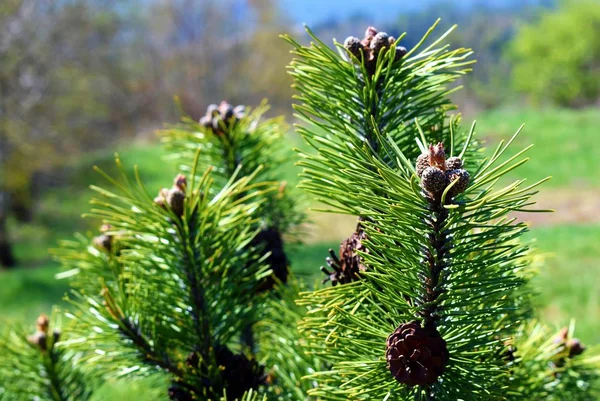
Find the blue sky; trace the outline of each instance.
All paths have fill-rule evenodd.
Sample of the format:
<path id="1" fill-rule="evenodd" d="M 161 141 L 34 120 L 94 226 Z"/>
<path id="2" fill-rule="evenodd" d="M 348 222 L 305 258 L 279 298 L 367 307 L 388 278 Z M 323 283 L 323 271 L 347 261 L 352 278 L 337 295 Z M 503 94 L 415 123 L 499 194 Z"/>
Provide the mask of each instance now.
<path id="1" fill-rule="evenodd" d="M 397 17 L 400 12 L 414 10 L 436 2 L 436 0 L 281 0 L 280 4 L 284 12 L 295 21 L 301 23 L 306 23 L 310 25 L 321 22 L 333 16 L 346 17 L 363 12 L 379 21 Z M 477 0 L 453 0 L 455 4 L 467 5 L 472 3 Z M 490 0 L 495 3 L 502 3 L 507 2 L 504 0 Z"/>

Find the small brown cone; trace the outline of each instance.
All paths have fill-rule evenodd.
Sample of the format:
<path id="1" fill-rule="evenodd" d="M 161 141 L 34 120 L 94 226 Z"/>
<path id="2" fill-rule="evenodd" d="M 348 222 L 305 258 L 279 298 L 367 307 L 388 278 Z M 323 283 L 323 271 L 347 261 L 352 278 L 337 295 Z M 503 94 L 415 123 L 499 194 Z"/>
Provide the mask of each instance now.
<path id="1" fill-rule="evenodd" d="M 464 192 L 467 188 L 469 183 L 470 177 L 469 173 L 463 169 L 459 169 L 457 170 L 450 170 L 445 172 L 446 177 L 449 184 L 455 181 L 457 181 L 448 192 L 448 195 L 452 198 L 459 194 Z"/>
<path id="2" fill-rule="evenodd" d="M 177 188 L 173 188 L 169 190 L 166 198 L 167 202 L 173 211 L 177 216 L 182 216 L 184 212 L 185 194 L 181 189 Z"/>
<path id="3" fill-rule="evenodd" d="M 355 37 L 351 36 L 344 41 L 344 46 L 348 51 L 350 53 L 355 57 L 359 59 L 361 58 L 361 52 L 364 48 L 359 39 Z"/>
<path id="4" fill-rule="evenodd" d="M 462 169 L 463 165 L 462 160 L 458 157 L 451 157 L 447 159 L 445 163 L 447 171 L 448 170 L 455 170 Z"/>
<path id="5" fill-rule="evenodd" d="M 421 185 L 424 190 L 434 197 L 441 194 L 446 187 L 448 182 L 447 178 L 442 170 L 441 170 L 436 167 L 427 167 L 423 172 L 421 178 Z"/>
<path id="6" fill-rule="evenodd" d="M 429 167 L 430 167 L 429 158 L 429 154 L 422 154 L 417 158 L 416 165 L 416 174 L 420 179 L 422 175 L 425 170 Z"/>

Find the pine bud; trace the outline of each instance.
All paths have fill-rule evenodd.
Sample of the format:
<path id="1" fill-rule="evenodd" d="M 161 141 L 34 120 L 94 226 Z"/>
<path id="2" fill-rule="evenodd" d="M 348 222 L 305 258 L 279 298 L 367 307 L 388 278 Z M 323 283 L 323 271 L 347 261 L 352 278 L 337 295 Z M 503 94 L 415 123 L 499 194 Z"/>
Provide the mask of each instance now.
<path id="1" fill-rule="evenodd" d="M 438 169 L 444 170 L 446 169 L 445 164 L 446 157 L 444 148 L 442 143 L 438 143 L 437 145 L 429 145 L 429 158 L 430 166 L 440 168 Z"/>
<path id="2" fill-rule="evenodd" d="M 569 339 L 566 344 L 566 348 L 568 349 L 569 353 L 569 358 L 573 358 L 575 356 L 581 355 L 585 350 L 586 348 L 578 339 L 574 338 L 573 339 Z"/>
<path id="3" fill-rule="evenodd" d="M 441 194 L 446 187 L 448 182 L 446 177 L 443 171 L 436 167 L 427 167 L 423 172 L 421 178 L 421 185 L 424 190 L 434 196 Z"/>
<path id="4" fill-rule="evenodd" d="M 241 105 L 238 105 L 233 109 L 234 115 L 238 120 L 244 118 L 245 116 L 245 106 Z"/>
<path id="5" fill-rule="evenodd" d="M 47 315 L 45 314 L 40 314 L 36 321 L 36 327 L 39 332 L 47 333 L 49 328 L 49 319 Z"/>
<path id="6" fill-rule="evenodd" d="M 48 341 L 47 334 L 43 332 L 39 331 L 29 336 L 28 335 L 27 339 L 30 344 L 36 347 L 39 347 L 42 351 L 46 351 L 48 347 Z"/>
<path id="7" fill-rule="evenodd" d="M 388 367 L 393 377 L 399 382 L 409 386 L 422 385 L 430 385 L 436 382 L 443 372 L 449 359 L 449 354 L 446 343 L 435 329 L 422 328 L 418 322 L 411 322 L 400 325 L 388 338 L 386 344 L 386 358 Z"/>
<path id="8" fill-rule="evenodd" d="M 370 43 L 370 47 L 372 51 L 376 54 L 380 52 L 384 47 L 388 47 L 389 45 L 389 37 L 387 33 L 383 32 L 378 32 L 373 38 Z"/>
<path id="9" fill-rule="evenodd" d="M 225 121 L 229 120 L 233 115 L 234 114 L 233 110 L 233 106 L 231 105 L 226 101 L 222 101 L 219 106 L 219 112 L 221 116 L 221 118 Z"/>
<path id="10" fill-rule="evenodd" d="M 210 118 L 209 119 L 219 114 L 219 107 L 215 104 L 210 104 L 207 109 L 207 111 L 206 116 Z"/>
<path id="11" fill-rule="evenodd" d="M 366 29 L 365 34 L 365 38 L 370 39 L 372 39 L 378 32 L 375 27 L 370 26 Z"/>
<path id="12" fill-rule="evenodd" d="M 397 61 L 401 59 L 407 54 L 407 50 L 405 47 L 401 46 L 397 46 L 395 52 L 395 61 Z"/>
<path id="13" fill-rule="evenodd" d="M 212 117 L 206 116 L 204 116 L 200 118 L 199 123 L 202 126 L 206 128 L 211 128 L 212 126 Z"/>
<path id="14" fill-rule="evenodd" d="M 429 160 L 429 154 L 422 154 L 417 158 L 416 165 L 416 173 L 418 177 L 421 177 L 423 172 L 429 167 L 430 167 Z"/>
<path id="15" fill-rule="evenodd" d="M 447 159 L 445 163 L 447 171 L 448 170 L 455 170 L 462 169 L 463 165 L 462 160 L 458 157 L 454 156 Z"/>
<path id="16" fill-rule="evenodd" d="M 178 188 L 183 191 L 185 192 L 187 186 L 187 182 L 186 178 L 183 174 L 179 174 L 175 177 L 174 182 L 174 187 Z"/>
<path id="17" fill-rule="evenodd" d="M 466 170 L 462 169 L 455 170 L 450 170 L 445 172 L 448 184 L 458 180 L 449 191 L 449 195 L 451 198 L 459 194 L 464 192 L 468 186 L 470 178 L 469 174 Z"/>
<path id="18" fill-rule="evenodd" d="M 346 39 L 344 43 L 344 47 L 355 57 L 359 59 L 361 58 L 361 49 L 364 49 L 364 47 L 358 38 L 351 36 L 347 38 Z"/>
<path id="19" fill-rule="evenodd" d="M 169 190 L 167 195 L 166 200 L 169 205 L 173 211 L 177 216 L 182 216 L 184 211 L 185 193 L 181 189 L 177 188 L 173 188 Z"/>
<path id="20" fill-rule="evenodd" d="M 388 44 L 391 46 L 393 46 L 396 40 L 397 39 L 393 36 L 389 36 L 388 39 Z"/>
<path id="21" fill-rule="evenodd" d="M 101 234 L 101 235 L 94 237 L 92 241 L 94 246 L 98 249 L 106 252 L 110 253 L 112 249 L 112 236 L 104 234 Z"/>

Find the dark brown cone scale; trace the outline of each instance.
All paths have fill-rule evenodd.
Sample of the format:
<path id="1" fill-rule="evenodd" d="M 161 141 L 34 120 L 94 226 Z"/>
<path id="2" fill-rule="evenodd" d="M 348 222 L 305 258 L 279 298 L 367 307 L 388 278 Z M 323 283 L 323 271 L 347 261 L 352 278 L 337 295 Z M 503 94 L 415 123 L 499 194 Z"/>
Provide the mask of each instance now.
<path id="1" fill-rule="evenodd" d="M 411 322 L 400 325 L 387 339 L 386 359 L 388 367 L 393 377 L 401 383 L 411 386 L 433 384 L 442 375 L 449 360 L 449 355 L 446 343 L 435 329 L 422 328 L 419 322 Z"/>
<path id="2" fill-rule="evenodd" d="M 324 266 L 320 269 L 329 276 L 323 282 L 331 281 L 333 286 L 339 284 L 344 284 L 356 281 L 360 278 L 359 274 L 367 270 L 358 252 L 362 252 L 367 253 L 368 251 L 362 243 L 367 238 L 364 232 L 359 226 L 356 231 L 349 237 L 340 244 L 339 259 L 333 250 L 329 250 L 331 256 L 326 259 L 328 266 L 334 271 L 328 271 Z"/>

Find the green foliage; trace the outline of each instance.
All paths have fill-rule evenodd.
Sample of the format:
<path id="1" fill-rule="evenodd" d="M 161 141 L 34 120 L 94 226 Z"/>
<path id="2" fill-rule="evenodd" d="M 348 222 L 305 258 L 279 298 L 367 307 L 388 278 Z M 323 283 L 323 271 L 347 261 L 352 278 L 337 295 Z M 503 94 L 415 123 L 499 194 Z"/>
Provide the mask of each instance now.
<path id="1" fill-rule="evenodd" d="M 198 180 L 192 179 L 188 188 L 184 214 L 180 217 L 170 208 L 162 208 L 153 201 L 139 181 L 131 183 L 125 174 L 121 183 L 108 178 L 114 186 L 114 192 L 96 188 L 101 197 L 95 200 L 92 214 L 111 224 L 114 241 L 109 249 L 93 247 L 85 236 L 66 242 L 57 254 L 73 275 L 74 301 L 80 312 L 72 315 L 78 324 L 74 326 L 75 340 L 68 343 L 69 349 L 96 350 L 93 354 L 87 353 L 83 359 L 113 376 L 129 374 L 149 374 L 156 371 L 169 371 L 177 382 L 204 392 L 205 397 L 220 393 L 229 385 L 222 381 L 221 374 L 214 362 L 216 350 L 239 341 L 238 333 L 257 311 L 258 305 L 252 300 L 257 280 L 266 274 L 264 268 L 252 268 L 257 259 L 244 250 L 254 234 L 251 230 L 260 191 L 255 191 L 253 195 L 243 195 L 258 186 L 249 184 L 250 176 L 229 184 L 214 196 L 210 196 L 212 183 L 209 174 L 205 172 Z M 184 362 L 194 353 L 198 354 L 198 364 Z M 213 387 L 207 389 L 201 380 L 204 376 Z"/>
<path id="2" fill-rule="evenodd" d="M 510 54 L 514 61 L 513 77 L 516 88 L 528 94 L 538 102 L 556 104 L 562 106 L 579 106 L 595 102 L 600 95 L 600 42 L 597 33 L 600 22 L 600 5 L 593 1 L 582 0 L 565 3 L 555 11 L 545 12 L 536 24 L 521 26 L 511 45 Z"/>
<path id="3" fill-rule="evenodd" d="M 580 342 L 574 336 L 574 324 L 564 328 L 558 333 L 552 333 L 549 328 L 537 322 L 532 322 L 526 325 L 521 326 L 512 345 L 514 351 L 514 357 L 509 364 L 513 380 L 520 386 L 517 392 L 510 394 L 509 399 L 517 400 L 522 399 L 567 400 L 587 400 L 596 399 L 600 393 L 600 378 L 597 373 L 600 366 L 600 354 L 598 349 L 588 349 L 580 356 L 570 356 L 572 344 L 570 341 Z"/>
<path id="4" fill-rule="evenodd" d="M 307 288 L 303 282 L 293 279 L 288 281 L 287 285 L 279 285 L 269 299 L 264 318 L 257 326 L 257 336 L 260 340 L 259 353 L 264 359 L 265 366 L 269 367 L 269 377 L 275 385 L 268 388 L 269 399 L 278 400 L 307 400 L 309 391 L 315 387 L 315 382 L 307 377 L 309 375 L 325 368 L 323 362 L 317 355 L 309 353 L 307 342 L 297 329 L 298 324 L 307 315 L 307 310 L 304 306 L 296 305 L 295 302 L 299 294 Z"/>
<path id="5" fill-rule="evenodd" d="M 28 337 L 24 328 L 20 327 L 5 331 L 0 338 L 0 397 L 1 401 L 19 401 L 33 399 L 43 401 L 88 401 L 91 397 L 98 384 L 91 376 L 83 374 L 77 365 L 81 355 L 69 349 L 63 349 L 57 341 L 64 339 L 66 333 L 61 333 L 56 321 L 51 324 L 50 329 L 38 326 L 38 331 Z"/>

